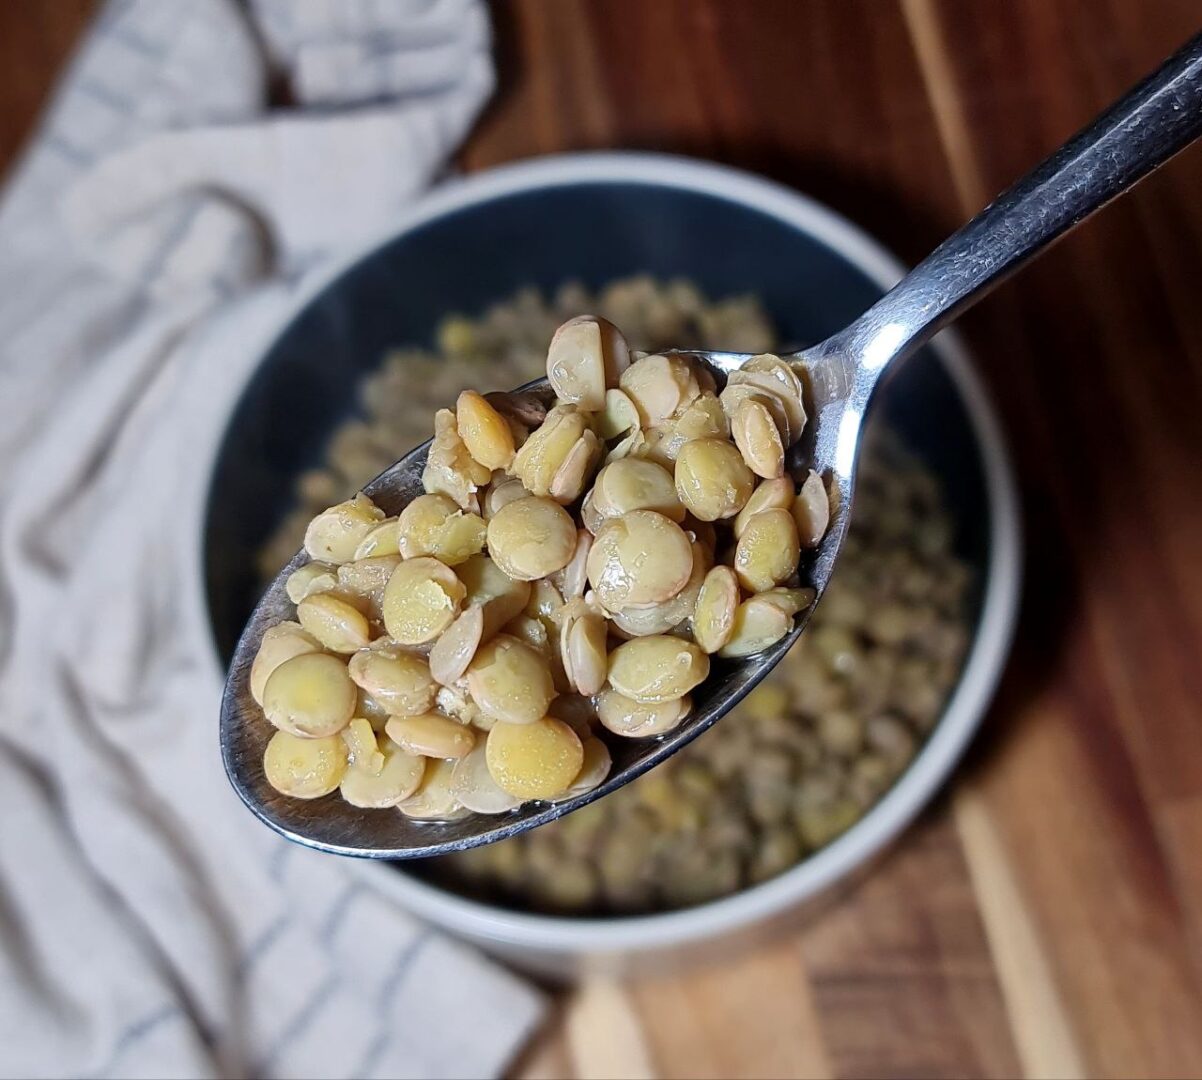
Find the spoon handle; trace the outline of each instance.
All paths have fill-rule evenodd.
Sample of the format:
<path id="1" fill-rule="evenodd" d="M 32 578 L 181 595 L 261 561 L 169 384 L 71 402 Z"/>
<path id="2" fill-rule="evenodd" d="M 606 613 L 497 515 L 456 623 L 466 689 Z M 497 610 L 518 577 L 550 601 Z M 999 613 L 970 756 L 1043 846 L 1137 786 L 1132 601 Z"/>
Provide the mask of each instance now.
<path id="1" fill-rule="evenodd" d="M 890 362 L 913 352 L 985 294 L 1062 235 L 1157 168 L 1202 133 L 1202 33 L 1189 41 L 1157 70 L 940 245 L 886 295 L 843 331 L 818 347 L 824 353 L 834 352 L 858 361 L 856 380 L 865 394 Z"/>

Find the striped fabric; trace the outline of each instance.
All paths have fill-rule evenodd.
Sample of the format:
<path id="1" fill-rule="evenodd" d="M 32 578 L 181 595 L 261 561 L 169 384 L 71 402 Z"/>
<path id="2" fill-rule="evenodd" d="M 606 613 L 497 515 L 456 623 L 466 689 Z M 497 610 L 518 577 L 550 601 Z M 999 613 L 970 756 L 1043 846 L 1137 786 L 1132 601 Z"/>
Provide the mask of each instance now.
<path id="1" fill-rule="evenodd" d="M 477 0 L 199 0 L 113 2 L 102 10 L 0 205 L 0 1046 L 2 1076 L 462 1077 L 496 1074 L 538 1018 L 542 1002 L 530 988 L 463 947 L 414 923 L 377 888 L 387 867 L 357 867 L 289 845 L 252 820 L 225 783 L 214 737 L 220 687 L 197 579 L 197 523 L 206 453 L 282 308 L 338 248 L 380 228 L 439 174 L 493 86 L 486 12 Z M 270 110 L 266 86 L 282 72 L 297 105 Z"/>

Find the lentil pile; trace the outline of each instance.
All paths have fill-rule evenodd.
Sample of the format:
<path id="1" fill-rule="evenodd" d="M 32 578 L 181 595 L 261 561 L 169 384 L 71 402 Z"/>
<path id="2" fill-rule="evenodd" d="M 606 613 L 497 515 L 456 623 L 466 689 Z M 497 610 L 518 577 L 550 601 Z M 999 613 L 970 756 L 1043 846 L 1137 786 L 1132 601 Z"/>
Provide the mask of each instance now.
<path id="1" fill-rule="evenodd" d="M 517 907 L 566 914 L 630 914 L 669 910 L 712 900 L 777 875 L 840 834 L 857 821 L 903 772 L 935 722 L 958 675 L 968 640 L 966 613 L 969 570 L 952 552 L 952 523 L 942 505 L 937 482 L 888 431 L 871 428 L 862 460 L 851 527 L 835 574 L 804 635 L 769 677 L 728 716 L 654 771 L 603 799 L 548 825 L 505 841 L 438 859 L 437 876 L 451 887 Z"/>
<path id="2" fill-rule="evenodd" d="M 283 795 L 317 799 L 338 789 L 345 802 L 423 818 L 502 813 L 529 800 L 556 800 L 586 793 L 606 778 L 611 756 L 597 729 L 628 738 L 660 735 L 677 727 L 692 711 L 691 693 L 709 677 L 710 656 L 749 658 L 781 639 L 816 595 L 798 577 L 802 550 L 819 545 L 831 514 L 824 480 L 812 470 L 799 486 L 785 470 L 785 456 L 805 429 L 804 386 L 797 370 L 773 353 L 756 354 L 719 384 L 706 365 L 685 355 L 633 353 L 617 326 L 602 317 L 585 314 L 564 322 L 551 337 L 545 365 L 552 399 L 530 393 L 461 391 L 452 409 L 437 410 L 419 496 L 390 519 L 362 492 L 316 515 L 305 529 L 304 550 L 311 562 L 290 574 L 286 587 L 298 620 L 272 626 L 260 645 L 251 675 L 251 692 L 275 730 L 264 755 L 265 778 Z"/>

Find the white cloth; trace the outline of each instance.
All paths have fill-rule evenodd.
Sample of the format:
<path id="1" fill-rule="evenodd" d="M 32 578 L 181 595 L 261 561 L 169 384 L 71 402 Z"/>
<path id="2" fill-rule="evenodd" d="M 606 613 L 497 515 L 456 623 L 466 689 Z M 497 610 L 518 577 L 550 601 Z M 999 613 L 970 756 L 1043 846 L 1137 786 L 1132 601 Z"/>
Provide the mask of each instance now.
<path id="1" fill-rule="evenodd" d="M 526 984 L 405 915 L 379 887 L 391 869 L 311 853 L 274 836 L 240 805 L 223 776 L 216 737 L 220 682 L 198 583 L 198 513 L 209 455 L 226 413 L 284 306 L 333 250 L 384 227 L 443 167 L 493 87 L 487 15 L 474 0 L 193 0 L 111 2 L 91 30 L 0 208 L 0 1074 L 7 1076 L 477 1076 L 499 1072 L 538 1018 L 542 1001 Z M 268 73 L 290 80 L 295 106 L 272 111 L 267 100 Z"/>

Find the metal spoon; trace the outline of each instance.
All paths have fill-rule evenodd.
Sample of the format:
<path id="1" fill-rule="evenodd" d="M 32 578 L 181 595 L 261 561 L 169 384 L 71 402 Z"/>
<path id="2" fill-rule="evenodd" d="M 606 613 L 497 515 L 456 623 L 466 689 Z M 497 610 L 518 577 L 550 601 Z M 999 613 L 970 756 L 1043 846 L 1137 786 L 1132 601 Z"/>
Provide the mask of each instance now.
<path id="1" fill-rule="evenodd" d="M 829 530 L 803 575 L 822 597 L 847 531 L 862 421 L 873 390 L 887 367 L 915 351 L 993 287 L 1081 221 L 1143 178 L 1202 132 L 1202 35 L 1193 39 L 1146 80 L 942 244 L 891 291 L 844 330 L 790 358 L 806 372 L 812 397 L 806 434 L 792 463 L 809 462 L 828 479 L 834 507 Z M 799 616 L 792 632 L 765 652 L 742 662 L 715 662 L 711 677 L 694 695 L 695 710 L 679 729 L 655 740 L 611 740 L 614 763 L 608 779 L 593 791 L 557 804 L 531 803 L 502 816 L 473 815 L 452 822 L 416 822 L 396 812 L 357 809 L 333 797 L 308 803 L 279 795 L 265 781 L 261 758 L 271 730 L 249 695 L 248 672 L 265 628 L 294 614 L 283 587 L 289 573 L 306 560 L 302 553 L 277 576 L 255 610 L 237 646 L 222 701 L 220 736 L 224 762 L 232 785 L 250 809 L 273 829 L 304 845 L 335 853 L 393 859 L 433 855 L 497 840 L 555 819 L 619 788 L 677 751 L 724 715 L 770 671 L 803 632 L 809 611 Z M 420 479 L 429 443 L 406 455 L 365 489 L 387 514 L 395 514 L 422 491 Z M 741 353 L 690 353 L 722 377 L 749 358 Z M 550 395 L 544 379 L 528 387 Z"/>

